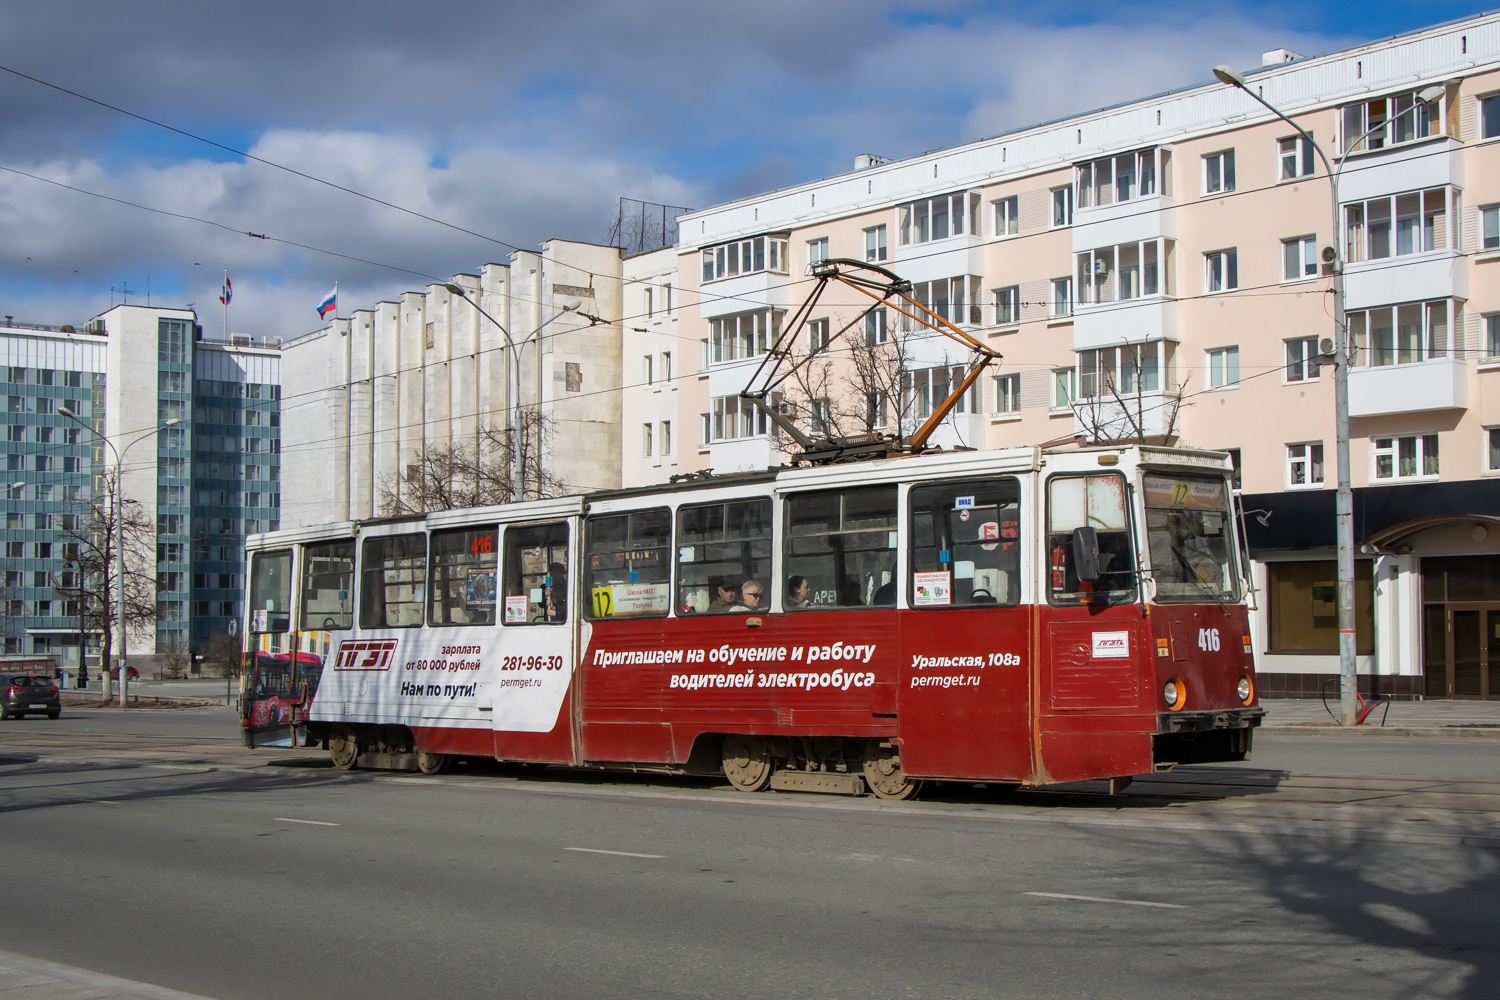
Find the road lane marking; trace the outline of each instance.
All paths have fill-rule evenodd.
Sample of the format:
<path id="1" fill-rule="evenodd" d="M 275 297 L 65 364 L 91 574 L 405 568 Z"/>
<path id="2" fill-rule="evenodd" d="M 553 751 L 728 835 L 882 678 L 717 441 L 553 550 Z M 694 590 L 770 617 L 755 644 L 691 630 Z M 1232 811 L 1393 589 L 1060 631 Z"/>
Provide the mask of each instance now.
<path id="1" fill-rule="evenodd" d="M 608 850 L 577 847 L 567 847 L 563 850 L 568 851 L 638 858 L 649 859 L 662 859 L 666 856 L 661 855 Z"/>
<path id="2" fill-rule="evenodd" d="M 1067 900 L 1082 901 L 1160 908 L 1189 909 L 1187 905 L 1160 902 L 1089 896 L 1085 895 L 1069 894 L 1035 891 L 1029 891 L 1024 893 L 1029 896 Z"/>
<path id="3" fill-rule="evenodd" d="M 287 822 L 299 824 L 333 827 L 340 827 L 340 823 L 281 817 L 273 818 L 273 822 Z"/>

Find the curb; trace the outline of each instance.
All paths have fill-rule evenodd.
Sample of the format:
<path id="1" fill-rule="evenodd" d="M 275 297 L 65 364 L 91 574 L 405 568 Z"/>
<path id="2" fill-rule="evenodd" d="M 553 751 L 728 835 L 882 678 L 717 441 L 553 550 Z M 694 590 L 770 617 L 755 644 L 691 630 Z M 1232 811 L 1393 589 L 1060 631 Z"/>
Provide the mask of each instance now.
<path id="1" fill-rule="evenodd" d="M 85 996 L 98 990 L 107 990 L 144 1000 L 206 1000 L 201 996 L 66 965 L 7 952 L 0 950 L 0 971 L 19 971 L 52 978 L 87 988 L 79 993 Z M 49 994 L 56 996 L 55 991 L 48 990 Z"/>
<path id="2" fill-rule="evenodd" d="M 1340 738 L 1380 737 L 1500 739 L 1500 726 L 1480 725 L 1469 726 L 1453 725 L 1418 727 L 1375 726 L 1365 725 L 1348 728 L 1333 724 L 1317 723 L 1290 723 L 1258 727 L 1263 734 L 1335 737 Z"/>

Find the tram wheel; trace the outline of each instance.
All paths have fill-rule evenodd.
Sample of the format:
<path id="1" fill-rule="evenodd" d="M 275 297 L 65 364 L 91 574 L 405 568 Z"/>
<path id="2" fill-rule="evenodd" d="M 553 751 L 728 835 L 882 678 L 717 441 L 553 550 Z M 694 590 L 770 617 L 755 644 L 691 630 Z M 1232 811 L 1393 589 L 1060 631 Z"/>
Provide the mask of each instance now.
<path id="1" fill-rule="evenodd" d="M 772 760 L 765 740 L 759 737 L 740 735 L 729 735 L 724 738 L 722 756 L 723 768 L 726 776 L 735 789 L 746 792 L 759 792 L 768 786 L 773 770 Z"/>
<path id="2" fill-rule="evenodd" d="M 440 774 L 448 770 L 452 762 L 452 758 L 450 754 L 419 752 L 417 754 L 417 768 L 422 774 L 433 775 Z"/>
<path id="3" fill-rule="evenodd" d="M 329 751 L 332 764 L 336 770 L 347 771 L 356 769 L 359 753 L 357 740 L 353 731 L 349 729 L 342 729 L 334 732 L 329 739 Z"/>
<path id="4" fill-rule="evenodd" d="M 915 797 L 921 789 L 922 782 L 911 778 L 902 770 L 898 749 L 875 737 L 865 740 L 863 752 L 863 768 L 866 781 L 872 792 L 879 798 L 890 800 L 903 800 Z"/>

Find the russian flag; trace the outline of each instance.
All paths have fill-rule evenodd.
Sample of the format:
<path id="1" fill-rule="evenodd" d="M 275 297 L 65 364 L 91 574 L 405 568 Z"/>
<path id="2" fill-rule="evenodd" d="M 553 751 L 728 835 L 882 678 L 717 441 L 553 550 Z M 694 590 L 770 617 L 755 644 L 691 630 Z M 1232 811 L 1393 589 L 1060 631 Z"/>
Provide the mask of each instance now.
<path id="1" fill-rule="evenodd" d="M 226 273 L 221 294 L 218 301 L 227 306 L 232 298 L 232 284 Z"/>
<path id="2" fill-rule="evenodd" d="M 335 285 L 335 289 L 328 294 L 320 303 L 317 308 L 320 318 L 326 319 L 330 313 L 336 312 L 337 306 L 337 288 Z"/>

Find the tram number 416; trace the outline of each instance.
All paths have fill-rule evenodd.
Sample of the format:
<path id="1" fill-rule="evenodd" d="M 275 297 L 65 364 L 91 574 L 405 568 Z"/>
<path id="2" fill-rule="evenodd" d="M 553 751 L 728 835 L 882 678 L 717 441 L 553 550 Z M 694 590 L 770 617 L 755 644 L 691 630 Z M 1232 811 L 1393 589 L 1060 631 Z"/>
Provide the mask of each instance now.
<path id="1" fill-rule="evenodd" d="M 1198 646 L 1200 650 L 1209 651 L 1220 651 L 1220 637 L 1218 628 L 1198 629 Z"/>

